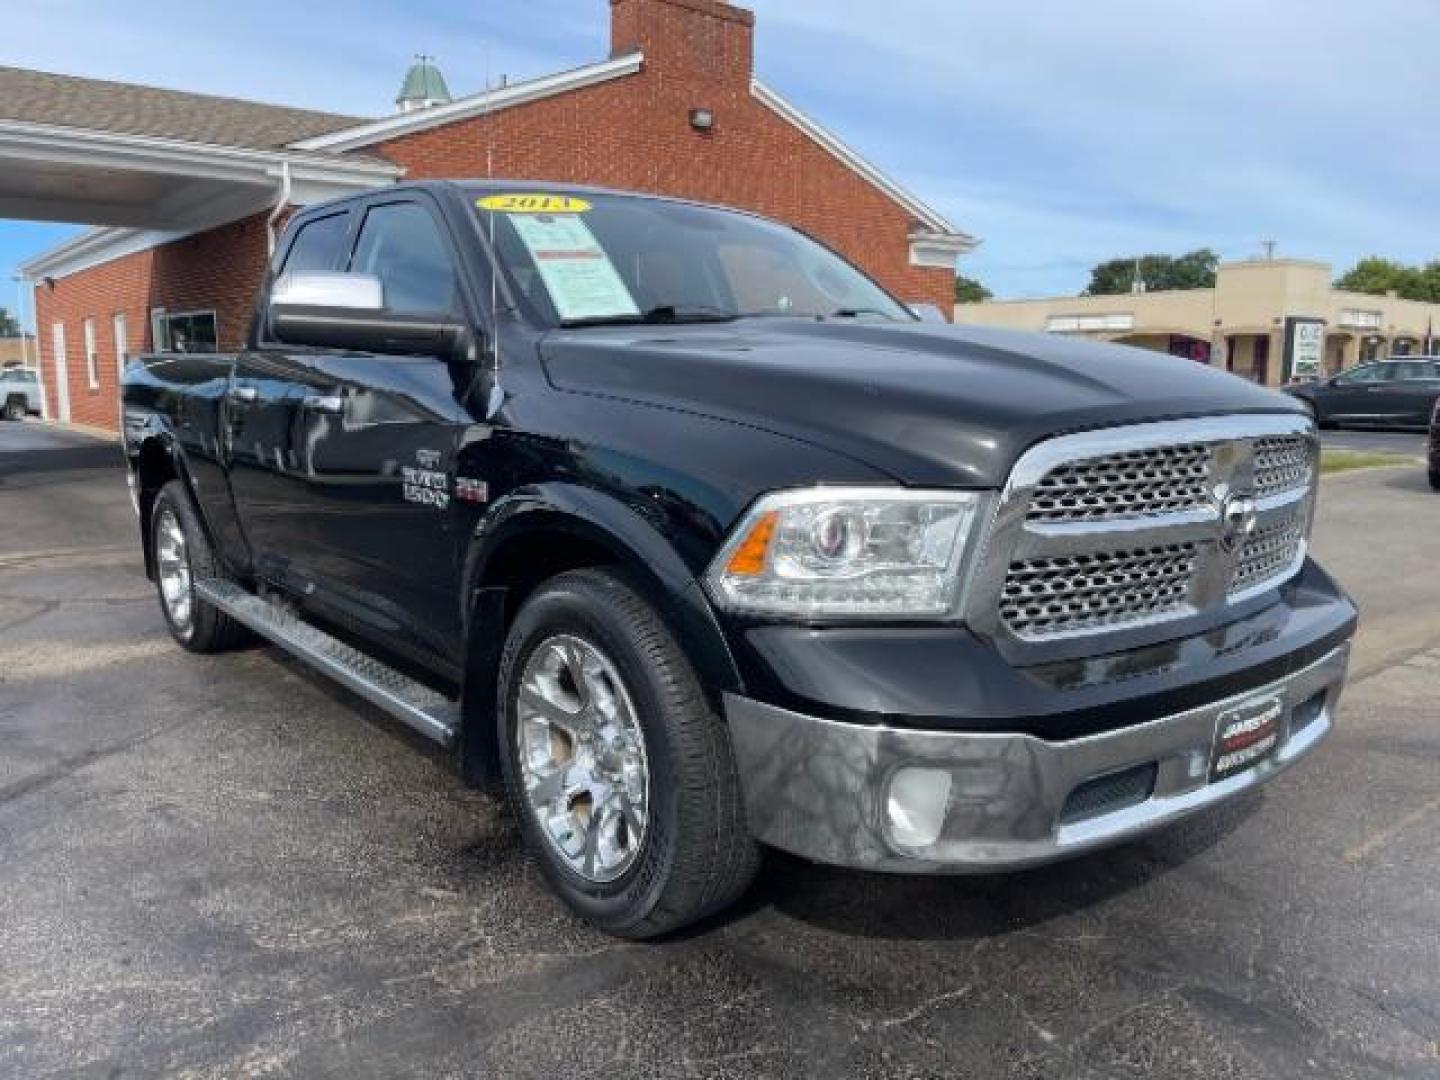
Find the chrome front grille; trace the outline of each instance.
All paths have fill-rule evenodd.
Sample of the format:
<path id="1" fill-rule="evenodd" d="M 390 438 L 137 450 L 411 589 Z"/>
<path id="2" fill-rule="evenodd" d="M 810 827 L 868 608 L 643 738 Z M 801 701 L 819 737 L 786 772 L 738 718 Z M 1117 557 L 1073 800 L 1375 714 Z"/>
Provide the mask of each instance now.
<path id="1" fill-rule="evenodd" d="M 1026 519 L 1039 522 L 1094 521 L 1163 514 L 1205 506 L 1209 497 L 1210 448 L 1203 444 L 1188 444 L 1131 451 L 1061 464 L 1043 476 L 1030 501 Z"/>
<path id="2" fill-rule="evenodd" d="M 1023 636 L 1041 636 L 1061 630 L 1096 629 L 1150 614 L 1174 610 L 1186 603 L 1190 581 L 1194 574 L 1197 550 L 1194 544 L 1178 544 L 1123 552 L 1070 555 L 1012 562 L 1002 593 L 1001 616 L 1012 631 Z"/>
<path id="3" fill-rule="evenodd" d="M 1264 583 L 1293 565 L 1304 542 L 1304 520 L 1297 515 L 1260 529 L 1245 542 L 1235 566 L 1228 590 L 1229 597 L 1238 596 Z"/>
<path id="4" fill-rule="evenodd" d="M 1254 444 L 1255 462 L 1254 469 L 1256 494 L 1264 496 L 1311 486 L 1316 463 L 1317 446 L 1312 438 L 1296 436 L 1275 436 L 1257 439 Z"/>
<path id="5" fill-rule="evenodd" d="M 1278 415 L 1209 418 L 1124 427 L 1061 437 L 1038 445 L 1021 458 L 1002 497 L 972 588 L 967 618 L 977 627 L 1024 644 L 1097 636 L 1122 629 L 1157 626 L 1188 618 L 1223 620 L 1225 605 L 1254 596 L 1293 575 L 1303 560 L 1319 448 L 1310 422 L 1300 416 Z"/>

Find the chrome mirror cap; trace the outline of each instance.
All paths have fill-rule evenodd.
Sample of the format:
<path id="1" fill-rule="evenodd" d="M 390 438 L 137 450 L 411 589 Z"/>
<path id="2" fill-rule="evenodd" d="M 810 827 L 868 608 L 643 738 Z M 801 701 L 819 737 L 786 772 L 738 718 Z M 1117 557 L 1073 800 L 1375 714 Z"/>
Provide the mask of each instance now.
<path id="1" fill-rule="evenodd" d="M 384 290 L 380 278 L 371 274 L 351 273 L 316 272 L 284 275 L 272 286 L 271 307 L 296 307 L 336 309 L 359 312 L 381 312 L 384 308 Z"/>

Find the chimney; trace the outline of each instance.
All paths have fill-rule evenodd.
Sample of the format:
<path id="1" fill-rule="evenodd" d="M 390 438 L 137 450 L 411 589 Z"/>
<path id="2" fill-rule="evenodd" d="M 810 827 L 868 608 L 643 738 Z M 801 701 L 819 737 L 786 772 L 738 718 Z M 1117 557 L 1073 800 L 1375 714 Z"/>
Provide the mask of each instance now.
<path id="1" fill-rule="evenodd" d="M 638 50 L 643 51 L 647 68 L 665 76 L 703 82 L 749 86 L 753 73 L 753 40 L 754 18 L 752 11 L 716 0 L 612 0 L 612 55 L 618 56 Z"/>

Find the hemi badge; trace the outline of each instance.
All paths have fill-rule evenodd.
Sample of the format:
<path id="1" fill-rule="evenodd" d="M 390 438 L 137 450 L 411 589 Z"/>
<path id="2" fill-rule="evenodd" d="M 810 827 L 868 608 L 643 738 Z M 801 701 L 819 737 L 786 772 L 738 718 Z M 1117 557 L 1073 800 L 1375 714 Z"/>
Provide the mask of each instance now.
<path id="1" fill-rule="evenodd" d="M 457 477 L 455 481 L 455 497 L 461 501 L 477 503 L 484 503 L 488 501 L 488 484 L 482 480 L 469 478 Z"/>

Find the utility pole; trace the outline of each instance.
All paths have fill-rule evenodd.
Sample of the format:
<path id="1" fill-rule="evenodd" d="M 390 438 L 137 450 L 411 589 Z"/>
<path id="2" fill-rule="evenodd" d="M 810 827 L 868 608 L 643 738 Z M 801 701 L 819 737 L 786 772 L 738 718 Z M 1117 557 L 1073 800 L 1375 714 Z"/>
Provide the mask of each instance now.
<path id="1" fill-rule="evenodd" d="M 12 275 L 17 287 L 17 306 L 16 319 L 22 343 L 22 363 L 24 367 L 30 368 L 30 362 L 28 344 L 28 337 L 25 327 L 25 291 L 26 279 L 22 274 Z"/>
<path id="2" fill-rule="evenodd" d="M 1261 245 L 1265 252 L 1265 261 L 1274 261 L 1275 250 L 1278 244 L 1277 240 L 1262 240 Z"/>

